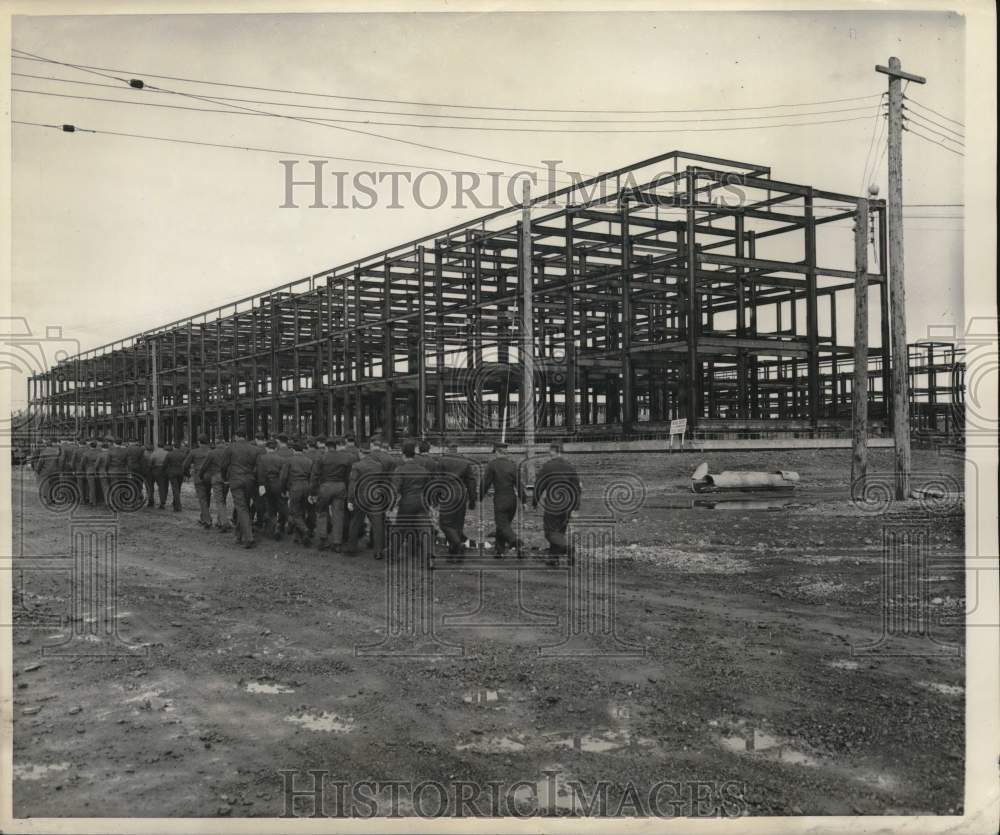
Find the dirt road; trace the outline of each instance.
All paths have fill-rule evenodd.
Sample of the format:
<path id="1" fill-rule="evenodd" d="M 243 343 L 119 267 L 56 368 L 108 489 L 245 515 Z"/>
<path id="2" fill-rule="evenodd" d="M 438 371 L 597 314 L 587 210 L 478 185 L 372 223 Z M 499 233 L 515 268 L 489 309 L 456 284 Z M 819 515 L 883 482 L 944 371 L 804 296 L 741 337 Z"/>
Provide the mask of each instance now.
<path id="1" fill-rule="evenodd" d="M 611 781 L 607 813 L 635 814 L 625 801 L 630 783 L 643 804 L 658 781 L 672 781 L 674 797 L 701 783 L 732 801 L 728 814 L 944 814 L 961 812 L 964 756 L 964 663 L 946 647 L 909 634 L 863 654 L 851 652 L 882 635 L 883 530 L 886 523 L 929 528 L 930 568 L 909 601 L 922 597 L 934 618 L 964 610 L 964 577 L 951 560 L 963 553 L 962 503 L 892 506 L 883 514 L 863 513 L 848 502 L 846 452 L 575 456 L 585 476 L 584 516 L 607 516 L 601 485 L 616 472 L 642 481 L 645 499 L 615 521 L 615 640 L 605 635 L 582 656 L 540 656 L 539 645 L 558 645 L 567 633 L 567 570 L 538 570 L 529 552 L 525 570 L 435 571 L 433 579 L 435 634 L 465 654 L 429 657 L 361 657 L 355 649 L 386 638 L 386 564 L 266 541 L 253 552 L 234 547 L 230 536 L 198 528 L 192 493 L 182 513 L 142 509 L 117 521 L 117 594 L 112 602 L 120 640 L 115 657 L 92 656 L 71 605 L 69 571 L 33 569 L 30 559 L 70 554 L 70 518 L 41 507 L 29 471 L 14 473 L 15 816 L 275 816 L 285 812 L 281 770 L 326 770 L 333 781 L 526 781 L 516 796 L 535 793 L 544 807 L 566 815 L 577 803 L 570 782 Z M 702 459 L 713 469 L 797 469 L 802 479 L 792 506 L 766 510 L 736 504 L 692 507 L 686 479 Z M 961 479 L 961 464 L 930 452 L 916 452 L 914 471 Z M 394 812 L 391 792 L 374 790 L 356 814 Z M 961 643 L 959 628 L 934 626 L 942 643 Z M 873 470 L 888 472 L 891 451 L 872 451 Z M 527 513 L 530 542 L 540 543 L 539 516 Z M 412 815 L 412 798 L 404 795 L 394 811 Z M 45 646 L 76 648 L 69 656 L 42 653 Z"/>

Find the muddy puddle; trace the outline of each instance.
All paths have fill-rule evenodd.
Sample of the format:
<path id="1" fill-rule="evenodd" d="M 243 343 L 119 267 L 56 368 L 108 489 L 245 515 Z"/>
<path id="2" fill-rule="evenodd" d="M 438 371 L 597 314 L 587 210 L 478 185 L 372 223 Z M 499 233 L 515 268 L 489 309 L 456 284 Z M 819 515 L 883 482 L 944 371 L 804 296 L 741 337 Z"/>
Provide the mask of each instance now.
<path id="1" fill-rule="evenodd" d="M 265 694 L 269 695 L 276 694 L 288 694 L 296 692 L 293 688 L 286 685 L 270 682 L 260 682 L 252 681 L 245 684 L 244 689 L 247 693 L 256 694 Z"/>
<path id="2" fill-rule="evenodd" d="M 321 713 L 312 713 L 306 712 L 292 715 L 285 717 L 285 721 L 302 726 L 308 730 L 320 732 L 348 733 L 353 730 L 356 721 L 351 717 L 344 717 L 332 712 L 325 711 Z"/>
<path id="3" fill-rule="evenodd" d="M 763 729 L 754 727 L 743 721 L 733 723 L 722 720 L 715 720 L 708 724 L 721 730 L 716 735 L 716 743 L 725 751 L 739 755 L 751 755 L 788 764 L 814 767 L 821 764 L 821 758 L 814 753 L 804 750 L 804 746 L 791 739 Z"/>
<path id="4" fill-rule="evenodd" d="M 917 685 L 923 688 L 942 695 L 959 697 L 964 695 L 964 687 L 957 685 L 952 685 L 938 682 L 922 681 L 918 681 Z"/>
<path id="5" fill-rule="evenodd" d="M 70 762 L 63 762 L 52 764 L 15 764 L 13 767 L 13 776 L 15 780 L 24 780 L 35 781 L 44 779 L 48 777 L 54 772 L 60 772 L 67 771 L 70 767 Z"/>

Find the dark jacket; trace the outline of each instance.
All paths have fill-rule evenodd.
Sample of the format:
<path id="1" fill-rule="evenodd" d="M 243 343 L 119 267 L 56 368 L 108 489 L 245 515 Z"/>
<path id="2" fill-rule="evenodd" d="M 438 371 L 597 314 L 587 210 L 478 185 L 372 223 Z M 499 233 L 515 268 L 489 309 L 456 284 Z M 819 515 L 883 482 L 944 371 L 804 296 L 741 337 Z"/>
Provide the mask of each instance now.
<path id="1" fill-rule="evenodd" d="M 61 452 L 59 447 L 52 445 L 47 445 L 39 450 L 33 460 L 32 465 L 37 475 L 44 476 L 57 472 L 60 468 Z"/>
<path id="2" fill-rule="evenodd" d="M 223 455 L 227 448 L 226 446 L 217 446 L 209 451 L 196 473 L 196 477 L 200 478 L 202 481 L 210 483 L 220 483 L 224 481 L 222 473 L 222 461 Z"/>
<path id="3" fill-rule="evenodd" d="M 88 447 L 82 457 L 83 471 L 88 475 L 97 475 L 102 471 L 103 455 L 103 450 L 95 447 Z"/>
<path id="4" fill-rule="evenodd" d="M 129 472 L 128 463 L 128 448 L 119 446 L 114 446 L 107 449 L 107 474 L 117 476 L 125 475 Z"/>
<path id="5" fill-rule="evenodd" d="M 478 491 L 478 468 L 475 462 L 456 453 L 444 453 L 438 459 L 438 465 L 440 473 L 453 477 L 459 481 L 464 488 L 470 509 L 475 507 Z"/>
<path id="6" fill-rule="evenodd" d="M 553 513 L 567 513 L 579 509 L 581 493 L 581 485 L 576 468 L 564 458 L 556 457 L 545 462 L 538 472 L 534 493 L 533 505 L 541 503 L 544 509 Z"/>
<path id="7" fill-rule="evenodd" d="M 143 447 L 137 444 L 131 444 L 126 449 L 126 455 L 128 470 L 134 474 L 143 474 L 145 471 L 145 464 L 144 451 Z"/>
<path id="8" fill-rule="evenodd" d="M 425 495 L 427 485 L 430 475 L 425 467 L 413 459 L 404 459 L 402 463 L 394 470 L 391 477 L 393 490 L 400 496 L 399 511 L 402 515 L 422 514 L 428 509 Z"/>
<path id="9" fill-rule="evenodd" d="M 485 471 L 480 490 L 480 498 L 484 498 L 491 486 L 493 487 L 495 496 L 494 502 L 499 501 L 503 502 L 513 500 L 516 496 L 522 503 L 526 501 L 525 491 L 520 479 L 519 468 L 515 462 L 507 458 L 495 458 L 489 462 Z"/>
<path id="10" fill-rule="evenodd" d="M 347 485 L 347 500 L 353 503 L 356 499 L 359 482 L 364 478 L 367 492 L 370 487 L 371 481 L 377 479 L 385 483 L 385 478 L 378 478 L 383 475 L 382 465 L 371 455 L 361 457 L 351 468 Z"/>
<path id="11" fill-rule="evenodd" d="M 182 447 L 175 447 L 167 452 L 164 464 L 164 469 L 167 476 L 174 478 L 182 477 L 184 474 L 188 450 Z"/>
<path id="12" fill-rule="evenodd" d="M 288 461 L 286 457 L 279 455 L 277 451 L 267 451 L 259 456 L 257 463 L 256 477 L 258 484 L 262 484 L 279 493 L 285 491 L 285 483 L 287 475 Z"/>
<path id="13" fill-rule="evenodd" d="M 313 461 L 303 452 L 293 451 L 286 464 L 286 486 L 289 491 L 305 488 L 309 488 L 313 466 Z"/>
<path id="14" fill-rule="evenodd" d="M 317 490 L 322 483 L 347 483 L 351 468 L 355 462 L 355 457 L 348 450 L 326 450 L 313 464 L 312 477 L 312 490 Z"/>
<path id="15" fill-rule="evenodd" d="M 207 444 L 200 444 L 188 450 L 184 463 L 184 471 L 185 475 L 191 475 L 193 481 L 204 481 L 200 474 L 202 465 L 212 450 Z"/>
<path id="16" fill-rule="evenodd" d="M 372 451 L 370 457 L 381 465 L 383 472 L 389 473 L 393 471 L 400 462 L 397 457 L 387 451 L 379 449 Z"/>
<path id="17" fill-rule="evenodd" d="M 257 459 L 263 453 L 263 448 L 244 440 L 236 440 L 224 449 L 220 462 L 223 479 L 232 484 L 256 481 L 256 473 Z"/>

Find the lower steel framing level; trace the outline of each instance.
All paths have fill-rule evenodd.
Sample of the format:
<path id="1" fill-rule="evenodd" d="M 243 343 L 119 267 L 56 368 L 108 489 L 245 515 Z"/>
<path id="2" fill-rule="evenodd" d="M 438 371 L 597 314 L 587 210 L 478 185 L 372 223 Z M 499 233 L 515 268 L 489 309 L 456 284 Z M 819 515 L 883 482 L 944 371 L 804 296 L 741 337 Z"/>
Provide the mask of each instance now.
<path id="1" fill-rule="evenodd" d="M 44 431 L 151 439 L 155 421 L 161 441 L 230 436 L 237 424 L 263 432 L 455 434 L 519 437 L 524 321 L 522 239 L 530 237 L 536 416 L 541 433 L 632 436 L 653 431 L 663 421 L 684 416 L 692 427 L 713 422 L 802 426 L 817 431 L 846 419 L 853 346 L 837 336 L 851 333 L 854 302 L 854 197 L 774 180 L 768 167 L 673 151 L 533 200 L 529 225 L 516 207 L 78 355 L 31 379 L 28 399 Z M 883 417 L 890 381 L 884 202 L 871 200 L 870 246 L 877 270 L 866 277 L 873 306 L 870 389 L 874 418 Z"/>

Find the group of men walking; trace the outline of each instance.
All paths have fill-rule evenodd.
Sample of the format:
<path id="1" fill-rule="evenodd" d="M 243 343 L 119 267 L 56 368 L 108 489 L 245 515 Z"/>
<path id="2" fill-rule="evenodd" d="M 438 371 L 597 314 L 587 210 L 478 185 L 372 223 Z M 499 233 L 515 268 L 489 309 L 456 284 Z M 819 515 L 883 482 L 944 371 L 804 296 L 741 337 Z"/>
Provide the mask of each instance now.
<path id="1" fill-rule="evenodd" d="M 289 533 L 298 544 L 310 545 L 315 541 L 320 551 L 356 554 L 365 532 L 375 559 L 384 557 L 386 515 L 394 509 L 397 525 L 437 526 L 452 557 L 464 555 L 468 539 L 464 530 L 466 514 L 492 490 L 496 533 L 496 558 L 513 548 L 520 556 L 523 546 L 512 525 L 519 507 L 528 503 L 528 491 L 521 466 L 508 456 L 506 444 L 495 443 L 492 457 L 480 476 L 478 462 L 459 454 L 456 443 L 446 442 L 442 453 L 432 455 L 428 441 L 406 440 L 397 455 L 377 436 L 358 445 L 353 437 L 290 439 L 283 434 L 269 440 L 259 434 L 252 440 L 240 429 L 231 443 L 210 444 L 204 435 L 190 449 L 183 444 L 158 447 L 109 439 L 45 444 L 30 459 L 44 493 L 51 488 L 53 475 L 76 482 L 82 502 L 93 505 L 108 504 L 118 482 L 129 481 L 133 503 L 164 509 L 169 492 L 173 511 L 181 511 L 181 483 L 190 476 L 199 502 L 199 526 L 224 532 L 235 531 L 236 542 L 246 548 L 256 547 L 259 534 L 279 540 Z M 581 486 L 576 469 L 563 457 L 559 444 L 551 444 L 535 481 L 531 504 L 544 507 L 543 526 L 550 555 L 568 554 L 566 531 L 572 513 L 579 507 Z"/>
<path id="2" fill-rule="evenodd" d="M 75 486 L 80 504 L 92 506 L 112 506 L 118 510 L 135 507 L 143 500 L 150 507 L 165 508 L 169 494 L 173 511 L 181 511 L 180 486 L 191 467 L 191 452 L 185 445 L 156 447 L 135 442 L 125 443 L 119 439 L 103 438 L 84 442 L 64 441 L 57 443 L 51 440 L 36 450 L 30 460 L 38 479 L 43 499 L 48 500 L 59 479 Z"/>

